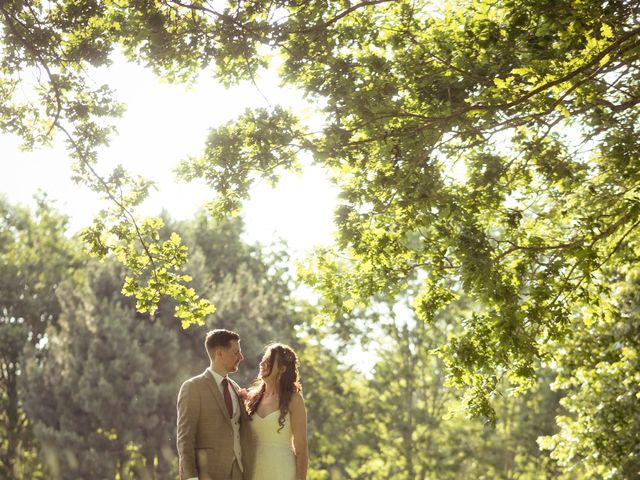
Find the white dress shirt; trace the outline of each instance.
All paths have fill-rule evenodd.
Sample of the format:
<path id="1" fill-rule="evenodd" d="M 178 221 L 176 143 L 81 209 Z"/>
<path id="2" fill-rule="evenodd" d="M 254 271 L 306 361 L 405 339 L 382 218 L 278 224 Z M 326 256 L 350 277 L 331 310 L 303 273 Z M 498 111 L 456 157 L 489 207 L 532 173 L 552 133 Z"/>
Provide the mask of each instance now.
<path id="1" fill-rule="evenodd" d="M 233 416 L 235 416 L 238 412 L 239 407 L 238 402 L 237 396 L 231 385 L 231 380 L 226 377 L 222 376 L 216 372 L 210 367 L 208 367 L 208 371 L 212 374 L 221 393 L 224 400 L 224 395 L 222 382 L 224 378 L 228 379 L 227 386 L 232 401 L 233 409 Z"/>

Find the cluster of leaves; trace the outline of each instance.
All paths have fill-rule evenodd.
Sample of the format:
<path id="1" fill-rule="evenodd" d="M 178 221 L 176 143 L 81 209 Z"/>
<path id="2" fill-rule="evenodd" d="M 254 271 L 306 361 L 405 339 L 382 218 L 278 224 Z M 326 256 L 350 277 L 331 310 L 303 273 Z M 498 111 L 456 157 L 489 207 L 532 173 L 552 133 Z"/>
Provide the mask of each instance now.
<path id="1" fill-rule="evenodd" d="M 164 225 L 161 218 L 147 218 L 139 224 L 134 220 L 131 224 L 126 218 L 114 224 L 110 232 L 105 228 L 105 224 L 98 218 L 92 226 L 83 230 L 81 237 L 89 247 L 91 253 L 100 257 L 105 257 L 110 253 L 127 268 L 128 273 L 125 278 L 122 294 L 136 298 L 136 309 L 141 313 L 155 314 L 162 296 L 168 296 L 176 301 L 175 316 L 181 320 L 184 329 L 193 324 L 204 325 L 204 318 L 215 311 L 214 306 L 207 300 L 199 297 L 194 288 L 188 287 L 184 284 L 191 281 L 191 276 L 181 273 L 188 260 L 187 247 L 182 244 L 180 235 L 173 232 L 167 240 L 161 241 L 160 235 Z M 110 240 L 109 234 L 117 238 Z M 102 214 L 108 216 L 108 210 Z"/>
<path id="2" fill-rule="evenodd" d="M 99 148 L 107 146 L 114 131 L 112 120 L 123 113 L 125 107 L 118 103 L 107 85 L 96 85 L 91 76 L 93 69 L 109 66 L 114 49 L 121 48 L 131 57 L 142 58 L 141 44 L 146 44 L 145 35 L 162 45 L 167 37 L 157 36 L 159 16 L 153 14 L 152 4 L 121 5 L 117 3 L 79 0 L 48 3 L 37 1 L 5 1 L 0 6 L 0 19 L 2 23 L 0 65 L 0 130 L 16 134 L 23 139 L 25 148 L 49 144 L 57 133 L 63 137 L 73 162 L 73 178 L 89 187 L 108 200 L 108 209 L 98 214 L 92 226 L 82 236 L 93 253 L 101 257 L 112 253 L 127 267 L 128 275 L 124 288 L 125 294 L 137 296 L 141 312 L 154 313 L 160 298 L 165 295 L 177 299 L 177 313 L 185 326 L 193 323 L 202 324 L 205 316 L 213 311 L 212 306 L 183 284 L 189 279 L 180 272 L 186 260 L 186 251 L 177 236 L 161 245 L 157 232 L 161 227 L 157 219 L 140 220 L 135 212 L 136 207 L 145 199 L 152 184 L 144 179 L 131 177 L 120 165 L 109 175 L 102 175 L 97 167 Z M 185 68 L 181 65 L 181 78 L 186 75 Z M 183 59 L 187 58 L 182 39 Z M 158 56 L 162 49 L 151 48 Z"/>
<path id="3" fill-rule="evenodd" d="M 264 109 L 248 110 L 241 118 L 220 127 L 211 130 L 205 148 L 205 154 L 201 157 L 195 157 L 182 161 L 177 170 L 180 177 L 186 180 L 203 179 L 218 193 L 218 198 L 208 206 L 216 218 L 223 218 L 228 215 L 237 215 L 241 209 L 242 201 L 248 198 L 250 188 L 254 179 L 259 177 L 273 184 L 277 181 L 279 169 L 297 170 L 296 154 L 311 144 L 304 141 L 304 136 L 294 115 L 279 106 L 270 111 Z"/>
<path id="4" fill-rule="evenodd" d="M 554 388 L 567 393 L 562 402 L 569 413 L 558 418 L 559 432 L 555 435 L 540 439 L 541 446 L 552 451 L 552 455 L 566 466 L 579 462 L 584 465 L 588 477 L 595 478 L 627 479 L 636 477 L 640 471 L 640 455 L 638 439 L 640 423 L 640 352 L 639 291 L 640 274 L 636 264 L 625 272 L 609 273 L 612 290 L 611 296 L 591 305 L 575 323 L 578 327 L 576 333 L 558 349 L 561 359 L 558 377 Z"/>

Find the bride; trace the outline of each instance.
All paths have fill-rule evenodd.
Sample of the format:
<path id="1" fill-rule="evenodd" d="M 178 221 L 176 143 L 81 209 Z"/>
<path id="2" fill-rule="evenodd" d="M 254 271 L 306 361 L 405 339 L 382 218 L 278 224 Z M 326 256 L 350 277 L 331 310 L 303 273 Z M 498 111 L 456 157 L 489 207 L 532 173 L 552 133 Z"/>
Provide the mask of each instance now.
<path id="1" fill-rule="evenodd" d="M 252 480 L 306 480 L 308 459 L 307 434 L 307 417 L 299 379 L 297 354 L 288 346 L 281 344 L 271 344 L 266 347 L 260 366 L 260 372 L 248 395 L 246 407 L 250 418 L 250 426 L 255 452 Z"/>

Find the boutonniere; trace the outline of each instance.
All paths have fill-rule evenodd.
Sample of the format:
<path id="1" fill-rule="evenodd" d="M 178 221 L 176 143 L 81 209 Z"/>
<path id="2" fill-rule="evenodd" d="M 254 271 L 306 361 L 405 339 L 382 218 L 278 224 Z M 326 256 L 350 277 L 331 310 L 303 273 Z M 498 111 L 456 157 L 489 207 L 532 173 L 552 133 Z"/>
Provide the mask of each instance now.
<path id="1" fill-rule="evenodd" d="M 240 388 L 237 392 L 238 396 L 244 401 L 246 401 L 247 400 L 249 395 L 247 390 L 243 388 Z"/>

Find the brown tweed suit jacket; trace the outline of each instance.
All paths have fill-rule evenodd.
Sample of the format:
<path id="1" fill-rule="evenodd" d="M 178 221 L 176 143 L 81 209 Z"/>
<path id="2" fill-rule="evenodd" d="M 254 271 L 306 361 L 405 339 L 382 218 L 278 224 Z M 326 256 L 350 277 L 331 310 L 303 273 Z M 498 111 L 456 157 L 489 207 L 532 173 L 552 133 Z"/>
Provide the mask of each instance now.
<path id="1" fill-rule="evenodd" d="M 208 475 L 211 480 L 229 480 L 235 456 L 234 451 L 234 431 L 221 393 L 210 371 L 205 372 L 184 382 L 179 393 L 177 403 L 177 448 L 179 456 L 179 471 L 181 480 L 198 477 L 202 480 Z M 242 449 L 242 463 L 245 468 L 244 477 L 250 478 L 247 471 L 252 465 L 252 450 L 250 443 L 249 419 L 244 408 L 242 399 L 238 397 L 238 403 L 240 407 L 240 437 Z M 235 382 L 230 381 L 236 394 L 239 388 Z"/>

